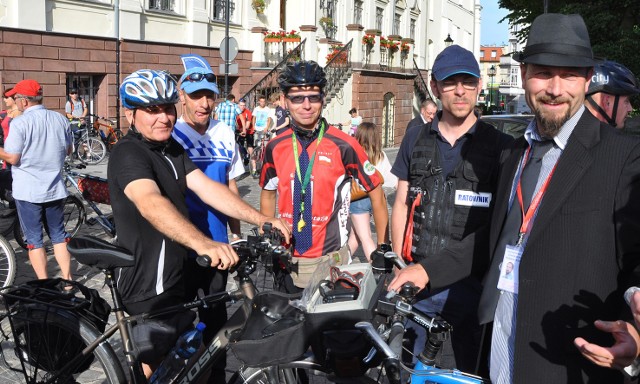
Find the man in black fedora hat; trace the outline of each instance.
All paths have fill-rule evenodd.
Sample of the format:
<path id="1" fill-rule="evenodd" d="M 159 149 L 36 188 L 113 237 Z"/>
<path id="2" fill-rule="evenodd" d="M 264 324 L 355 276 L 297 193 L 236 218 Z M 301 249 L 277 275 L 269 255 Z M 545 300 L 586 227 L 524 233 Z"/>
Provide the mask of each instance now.
<path id="1" fill-rule="evenodd" d="M 597 366 L 581 356 L 582 352 L 597 360 L 596 354 L 602 353 L 602 359 L 617 359 L 615 365 L 630 363 L 638 353 L 638 334 L 630 323 L 595 321 L 630 317 L 629 309 L 625 307 L 622 294 L 626 288 L 640 282 L 640 219 L 640 142 L 620 135 L 611 127 L 597 120 L 583 105 L 595 63 L 586 26 L 579 15 L 544 14 L 537 17 L 531 26 L 526 49 L 513 57 L 521 63 L 521 75 L 526 99 L 535 116 L 525 133 L 503 157 L 490 231 L 491 265 L 485 279 L 479 309 L 480 323 L 492 325 L 489 362 L 491 380 L 495 383 L 613 383 L 624 381 L 622 372 Z M 596 350 L 597 345 L 613 345 L 611 333 L 617 338 L 635 338 L 635 343 L 616 344 L 619 348 Z M 502 277 L 509 262 L 513 265 L 514 280 L 508 282 Z"/>

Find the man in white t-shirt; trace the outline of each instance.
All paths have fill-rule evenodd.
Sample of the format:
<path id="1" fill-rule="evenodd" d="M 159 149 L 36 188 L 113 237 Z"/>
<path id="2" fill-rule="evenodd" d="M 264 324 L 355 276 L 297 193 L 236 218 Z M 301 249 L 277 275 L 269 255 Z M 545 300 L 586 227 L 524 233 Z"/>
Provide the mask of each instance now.
<path id="1" fill-rule="evenodd" d="M 275 123 L 275 113 L 273 109 L 266 106 L 266 97 L 262 94 L 258 100 L 258 106 L 254 108 L 252 115 L 252 123 L 255 130 L 254 138 L 255 148 L 259 147 L 262 139 L 265 134 L 268 134 Z M 251 159 L 251 175 L 255 178 L 259 177 L 258 176 L 255 159 Z"/>

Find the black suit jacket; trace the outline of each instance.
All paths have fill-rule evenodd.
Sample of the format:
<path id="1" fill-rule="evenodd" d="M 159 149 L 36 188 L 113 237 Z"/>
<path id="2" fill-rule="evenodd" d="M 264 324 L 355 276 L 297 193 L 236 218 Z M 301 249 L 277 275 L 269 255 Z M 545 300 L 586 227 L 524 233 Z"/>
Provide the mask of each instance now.
<path id="1" fill-rule="evenodd" d="M 585 111 L 569 139 L 541 204 L 520 263 L 515 346 L 514 383 L 622 383 L 622 375 L 617 371 L 597 367 L 582 357 L 573 343 L 574 338 L 580 336 L 591 342 L 607 345 L 613 344 L 613 337 L 595 329 L 593 322 L 597 319 L 612 320 L 631 316 L 623 300 L 623 292 L 628 286 L 640 284 L 640 142 L 634 138 L 622 135 Z M 490 232 L 492 263 L 486 278 L 479 309 L 480 323 L 492 322 L 499 296 L 497 285 L 500 264 L 504 251 L 495 249 L 507 213 L 509 196 L 516 169 L 527 145 L 523 137 L 515 141 L 513 150 L 504 153 Z"/>
<path id="2" fill-rule="evenodd" d="M 407 130 L 412 127 L 415 126 L 421 126 L 425 124 L 423 119 L 421 115 L 419 113 L 418 116 L 414 118 L 409 122 L 407 126 Z"/>

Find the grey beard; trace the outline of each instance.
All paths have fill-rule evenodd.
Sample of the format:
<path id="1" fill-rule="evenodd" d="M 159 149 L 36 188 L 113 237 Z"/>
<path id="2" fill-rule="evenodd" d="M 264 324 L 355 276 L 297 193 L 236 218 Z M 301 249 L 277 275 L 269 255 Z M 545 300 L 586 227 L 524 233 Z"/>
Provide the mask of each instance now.
<path id="1" fill-rule="evenodd" d="M 543 137 L 549 139 L 553 138 L 557 135 L 564 124 L 570 119 L 571 115 L 569 109 L 564 116 L 558 119 L 553 119 L 545 118 L 539 109 L 535 110 L 535 115 L 538 123 L 537 126 L 538 133 Z"/>

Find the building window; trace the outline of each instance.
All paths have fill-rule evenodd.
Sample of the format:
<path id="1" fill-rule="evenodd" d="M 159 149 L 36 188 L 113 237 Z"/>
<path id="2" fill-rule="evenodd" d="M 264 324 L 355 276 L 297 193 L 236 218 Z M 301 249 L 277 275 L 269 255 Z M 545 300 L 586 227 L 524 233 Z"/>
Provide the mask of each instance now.
<path id="1" fill-rule="evenodd" d="M 496 50 L 492 50 L 491 53 L 491 58 L 496 58 L 497 56 L 497 52 Z"/>
<path id="2" fill-rule="evenodd" d="M 175 0 L 149 0 L 149 9 L 152 10 L 170 11 L 175 12 Z"/>
<path id="3" fill-rule="evenodd" d="M 516 87 L 518 86 L 518 82 L 520 78 L 520 73 L 519 68 L 520 67 L 516 66 L 515 67 L 511 67 L 510 72 L 510 84 L 508 84 L 512 87 Z"/>
<path id="4" fill-rule="evenodd" d="M 354 24 L 358 24 L 362 25 L 362 17 L 363 5 L 363 1 L 356 0 L 354 3 Z"/>
<path id="5" fill-rule="evenodd" d="M 375 21 L 376 25 L 376 29 L 381 30 L 382 30 L 383 14 L 383 9 L 379 7 L 376 7 L 376 19 Z"/>
<path id="6" fill-rule="evenodd" d="M 410 35 L 409 37 L 415 41 L 416 40 L 415 33 L 416 25 L 416 21 L 415 19 L 411 19 L 410 22 Z"/>
<path id="7" fill-rule="evenodd" d="M 400 31 L 401 15 L 399 14 L 395 14 L 394 16 L 393 29 L 392 34 L 396 35 L 400 35 Z"/>
<path id="8" fill-rule="evenodd" d="M 226 0 L 214 0 L 213 7 L 213 20 L 222 22 L 226 21 L 225 10 Z M 229 20 L 232 21 L 234 20 L 234 16 L 235 4 L 233 0 L 229 0 L 229 10 L 230 16 Z"/>

